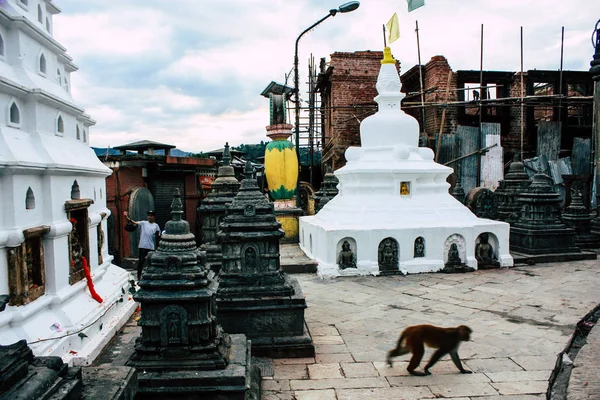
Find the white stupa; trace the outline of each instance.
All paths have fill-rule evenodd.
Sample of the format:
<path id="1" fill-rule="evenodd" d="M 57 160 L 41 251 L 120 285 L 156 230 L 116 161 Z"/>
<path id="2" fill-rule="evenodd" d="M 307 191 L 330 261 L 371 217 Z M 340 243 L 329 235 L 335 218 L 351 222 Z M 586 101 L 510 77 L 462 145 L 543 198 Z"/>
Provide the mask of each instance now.
<path id="1" fill-rule="evenodd" d="M 112 264 L 107 245 L 107 222 L 110 212 L 106 205 L 106 178 L 112 172 L 100 162 L 89 145 L 89 128 L 96 123 L 73 100 L 70 93 L 70 73 L 78 69 L 63 47 L 52 37 L 52 17 L 61 10 L 50 0 L 4 0 L 0 4 L 0 109 L 0 190 L 0 295 L 9 295 L 10 300 L 5 310 L 0 312 L 0 344 L 7 345 L 25 338 L 37 356 L 59 356 L 72 365 L 87 365 L 135 311 L 136 304 L 129 293 L 131 274 Z M 94 288 L 102 302 L 93 299 L 85 277 L 83 256 L 89 265 Z"/>
<path id="2" fill-rule="evenodd" d="M 339 194 L 325 205 L 315 216 L 300 217 L 300 246 L 307 255 L 318 262 L 318 275 L 325 276 L 368 274 L 378 275 L 381 271 L 380 265 L 394 263 L 393 269 L 405 273 L 435 272 L 444 268 L 450 248 L 457 250 L 463 265 L 477 269 L 475 249 L 481 233 L 487 233 L 496 258 L 501 266 L 513 266 L 513 260 L 509 253 L 509 224 L 476 217 L 470 210 L 449 194 L 446 179 L 453 169 L 436 163 L 432 149 L 418 146 L 419 128 L 417 121 L 399 108 L 404 95 L 400 92 L 401 84 L 390 49 L 386 47 L 376 87 L 379 94 L 375 99 L 378 104 L 378 112 L 362 121 L 360 129 L 362 147 L 349 147 L 345 154 L 347 165 L 334 172 L 339 181 Z M 338 259 L 344 242 L 348 242 L 355 258 L 354 267 L 340 268 Z"/>

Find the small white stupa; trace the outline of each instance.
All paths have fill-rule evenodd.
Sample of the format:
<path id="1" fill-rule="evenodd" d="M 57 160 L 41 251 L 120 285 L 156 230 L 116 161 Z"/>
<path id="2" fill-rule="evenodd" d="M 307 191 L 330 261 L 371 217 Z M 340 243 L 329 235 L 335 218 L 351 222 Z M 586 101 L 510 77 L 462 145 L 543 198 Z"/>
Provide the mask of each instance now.
<path id="1" fill-rule="evenodd" d="M 378 104 L 378 112 L 362 121 L 360 129 L 362 147 L 349 147 L 345 154 L 347 165 L 334 172 L 339 181 L 339 194 L 325 205 L 316 215 L 300 218 L 300 246 L 307 255 L 318 262 L 318 275 L 323 276 L 370 274 L 376 275 L 384 271 L 408 273 L 435 272 L 443 269 L 448 262 L 460 258 L 461 265 L 477 269 L 476 248 L 482 237 L 487 236 L 493 252 L 490 256 L 502 267 L 513 266 L 513 260 L 509 252 L 509 223 L 478 218 L 466 207 L 448 193 L 449 186 L 446 179 L 453 169 L 436 163 L 432 149 L 418 146 L 419 128 L 417 121 L 400 109 L 402 97 L 400 79 L 390 49 L 386 47 L 376 87 L 379 94 L 375 99 Z"/>
<path id="2" fill-rule="evenodd" d="M 0 3 L 0 158 L 0 308 L 9 300 L 4 310 L 0 310 L 0 344 L 7 345 L 26 339 L 36 356 L 59 356 L 70 365 L 88 365 L 132 314 L 137 306 L 129 292 L 131 275 L 112 263 L 113 257 L 108 252 L 107 228 L 110 211 L 107 207 L 106 178 L 112 171 L 101 163 L 89 145 L 89 128 L 96 123 L 74 102 L 70 92 L 70 74 L 78 69 L 66 51 L 52 36 L 52 18 L 61 11 L 51 0 L 5 0 Z"/>

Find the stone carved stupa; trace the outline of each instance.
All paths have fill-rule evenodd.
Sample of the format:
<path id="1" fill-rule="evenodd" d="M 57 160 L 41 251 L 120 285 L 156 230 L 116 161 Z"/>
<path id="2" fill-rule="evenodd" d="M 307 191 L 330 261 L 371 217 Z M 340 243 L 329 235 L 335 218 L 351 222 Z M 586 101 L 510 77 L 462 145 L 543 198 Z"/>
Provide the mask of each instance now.
<path id="1" fill-rule="evenodd" d="M 222 247 L 223 260 L 217 293 L 218 318 L 224 329 L 230 333 L 244 333 L 252 340 L 252 355 L 265 356 L 274 358 L 289 357 L 314 357 L 314 347 L 304 319 L 304 311 L 307 306 L 302 290 L 297 280 L 284 273 L 280 265 L 279 242 L 284 234 L 274 214 L 274 207 L 259 190 L 256 179 L 252 179 L 252 167 L 248 161 L 239 192 L 227 210 L 227 215 L 223 220 L 219 234 Z"/>
<path id="2" fill-rule="evenodd" d="M 462 263 L 476 269 L 475 247 L 480 234 L 486 233 L 501 266 L 513 266 L 513 260 L 509 253 L 509 227 L 507 223 L 478 218 L 463 205 L 449 194 L 446 179 L 453 169 L 435 163 L 432 149 L 419 147 L 419 127 L 417 121 L 403 112 L 399 106 L 404 95 L 400 92 L 401 84 L 390 49 L 386 47 L 376 87 L 379 95 L 374 99 L 378 104 L 378 112 L 362 121 L 360 129 L 362 147 L 349 147 L 345 154 L 347 164 L 336 172 L 339 194 L 325 205 L 315 216 L 301 217 L 300 222 L 300 246 L 308 256 L 317 259 L 319 276 L 330 276 L 364 274 L 378 274 L 383 270 L 379 263 L 382 241 L 398 248 L 391 255 L 398 257 L 398 270 L 403 273 L 435 272 L 443 269 L 451 249 L 457 249 Z M 345 241 L 356 256 L 356 267 L 340 269 L 338 262 Z M 417 242 L 420 248 L 419 257 L 414 257 Z M 388 260 L 385 266 L 394 265 L 394 260 Z"/>
<path id="3" fill-rule="evenodd" d="M 331 199 L 335 197 L 338 193 L 337 185 L 339 183 L 332 170 L 329 166 L 326 173 L 324 176 L 323 181 L 319 190 L 315 194 L 314 198 L 315 204 L 315 213 L 319 212 Z"/>
<path id="4" fill-rule="evenodd" d="M 146 261 L 148 267 L 139 283 L 140 289 L 134 296 L 134 300 L 141 303 L 141 317 L 138 323 L 142 328 L 142 334 L 136 341 L 134 353 L 126 364 L 138 370 L 139 392 L 147 398 L 190 398 L 257 399 L 261 373 L 251 363 L 249 342 L 244 335 L 230 335 L 224 332 L 221 326 L 217 323 L 215 293 L 211 287 L 207 269 L 203 265 L 205 254 L 196 247 L 195 237 L 190 231 L 188 222 L 182 219 L 183 207 L 179 192 L 176 188 L 172 205 L 173 220 L 167 222 L 157 250 L 149 254 Z"/>
<path id="5" fill-rule="evenodd" d="M 221 246 L 217 234 L 219 230 L 219 225 L 226 214 L 226 208 L 233 200 L 239 189 L 240 185 L 234 174 L 234 169 L 230 164 L 230 148 L 226 142 L 223 153 L 223 165 L 219 167 L 217 179 L 211 184 L 211 192 L 202 202 L 200 206 L 197 210 L 202 222 L 201 235 L 202 233 L 202 241 L 201 250 L 206 252 L 206 267 L 216 273 L 220 270 L 222 254 L 221 253 Z"/>

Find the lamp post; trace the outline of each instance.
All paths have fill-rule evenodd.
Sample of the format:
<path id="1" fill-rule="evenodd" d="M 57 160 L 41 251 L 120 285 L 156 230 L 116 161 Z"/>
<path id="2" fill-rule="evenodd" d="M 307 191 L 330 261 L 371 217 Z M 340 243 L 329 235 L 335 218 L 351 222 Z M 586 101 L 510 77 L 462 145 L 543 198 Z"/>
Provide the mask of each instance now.
<path id="1" fill-rule="evenodd" d="M 351 1 L 341 5 L 336 9 L 331 9 L 328 14 L 303 31 L 297 38 L 295 42 L 294 69 L 294 88 L 295 110 L 295 134 L 296 154 L 297 154 L 299 170 L 296 188 L 296 207 L 301 208 L 300 191 L 300 178 L 301 172 L 300 149 L 299 142 L 300 132 L 300 111 L 299 88 L 298 63 L 298 44 L 302 36 L 324 21 L 328 18 L 334 16 L 339 12 L 344 13 L 350 12 L 356 10 L 360 5 L 359 1 Z"/>

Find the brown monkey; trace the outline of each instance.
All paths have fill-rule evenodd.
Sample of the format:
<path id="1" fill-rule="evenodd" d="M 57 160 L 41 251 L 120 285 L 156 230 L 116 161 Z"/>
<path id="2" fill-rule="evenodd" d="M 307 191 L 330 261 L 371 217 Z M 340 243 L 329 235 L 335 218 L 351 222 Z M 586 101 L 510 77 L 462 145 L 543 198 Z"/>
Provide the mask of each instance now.
<path id="1" fill-rule="evenodd" d="M 469 341 L 472 330 L 464 324 L 454 328 L 443 328 L 430 325 L 417 325 L 406 328 L 401 334 L 396 347 L 388 352 L 386 360 L 390 367 L 392 366 L 392 357 L 400 356 L 411 352 L 412 356 L 407 369 L 410 374 L 418 376 L 430 375 L 429 369 L 446 354 L 450 354 L 452 360 L 461 373 L 465 374 L 473 372 L 464 369 L 462 365 L 457 351 L 461 341 Z M 424 345 L 437 349 L 434 353 L 422 372 L 415 371 L 422 359 L 424 354 Z"/>

